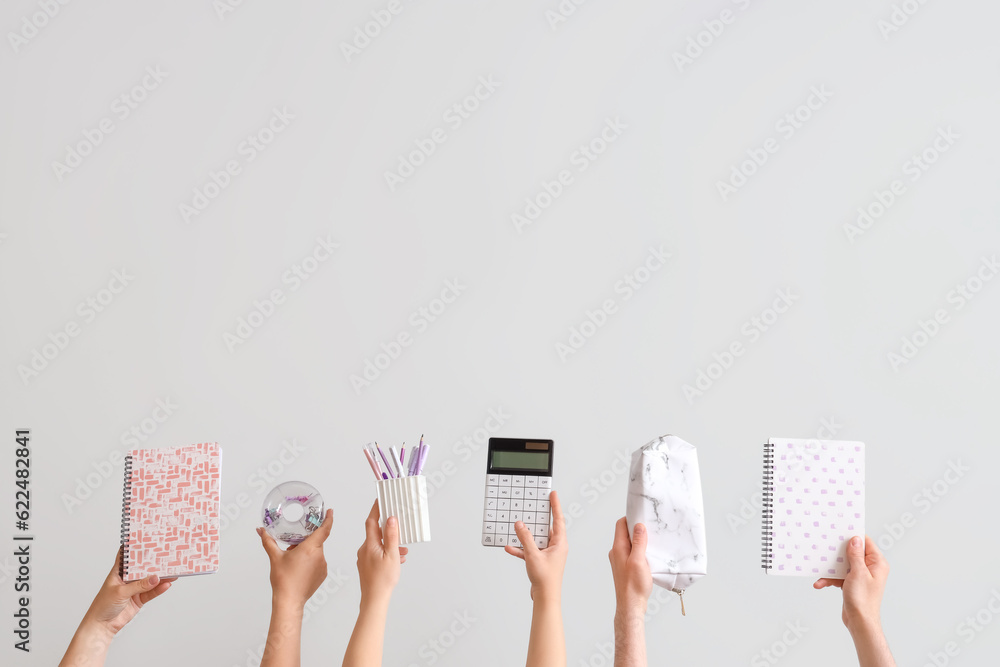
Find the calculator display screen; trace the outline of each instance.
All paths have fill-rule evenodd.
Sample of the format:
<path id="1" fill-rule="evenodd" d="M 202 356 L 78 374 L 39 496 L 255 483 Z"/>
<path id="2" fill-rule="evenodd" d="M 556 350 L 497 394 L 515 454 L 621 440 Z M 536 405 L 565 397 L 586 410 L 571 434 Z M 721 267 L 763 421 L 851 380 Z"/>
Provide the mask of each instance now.
<path id="1" fill-rule="evenodd" d="M 505 468 L 539 470 L 547 470 L 549 466 L 549 452 L 505 451 L 492 451 L 491 468 Z"/>

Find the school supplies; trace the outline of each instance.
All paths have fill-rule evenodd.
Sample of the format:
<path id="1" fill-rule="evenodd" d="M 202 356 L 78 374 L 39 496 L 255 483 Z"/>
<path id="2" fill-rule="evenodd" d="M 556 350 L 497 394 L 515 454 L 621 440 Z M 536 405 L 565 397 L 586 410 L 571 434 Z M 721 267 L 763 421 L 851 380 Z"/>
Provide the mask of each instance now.
<path id="1" fill-rule="evenodd" d="M 851 536 L 865 536 L 864 513 L 865 493 L 864 442 L 778 438 L 772 438 L 764 445 L 762 566 L 766 574 L 821 577 L 843 579 L 847 573 L 846 547 Z"/>
<path id="2" fill-rule="evenodd" d="M 380 526 L 384 529 L 385 521 L 393 515 L 397 518 L 400 535 L 400 544 L 406 544 L 430 541 L 429 507 L 427 494 L 426 479 L 421 473 L 430 447 L 425 443 L 423 434 L 417 447 L 411 447 L 409 464 L 405 463 L 405 442 L 398 452 L 394 446 L 388 448 L 388 454 L 376 443 L 371 443 L 363 448 L 366 459 L 375 476 L 380 514 Z"/>
<path id="3" fill-rule="evenodd" d="M 220 524 L 221 447 L 216 443 L 204 443 L 172 448 L 130 450 L 125 459 L 125 468 L 121 536 L 123 550 L 119 572 L 124 581 L 134 581 L 152 574 L 167 577 L 214 573 L 219 568 Z"/>
<path id="4" fill-rule="evenodd" d="M 482 539 L 482 545 L 501 547 L 508 545 L 523 547 L 516 534 L 515 523 L 521 520 L 531 533 L 538 548 L 548 547 L 550 524 L 550 512 L 549 497 L 552 487 L 553 456 L 554 444 L 553 440 L 490 438 L 488 446 Z"/>
<path id="5" fill-rule="evenodd" d="M 265 498 L 262 507 L 262 522 L 265 529 L 276 541 L 287 546 L 301 543 L 315 530 L 321 526 L 325 517 L 325 505 L 321 494 L 312 486 L 304 482 L 290 481 L 278 485 L 271 490 Z"/>
<path id="6" fill-rule="evenodd" d="M 630 537 L 637 522 L 646 526 L 648 539 L 646 555 L 655 584 L 677 593 L 680 597 L 682 614 L 684 610 L 683 594 L 688 587 L 707 574 L 707 551 L 701 482 L 696 448 L 677 436 L 664 435 L 646 444 L 632 454 L 626 509 L 626 518 Z"/>

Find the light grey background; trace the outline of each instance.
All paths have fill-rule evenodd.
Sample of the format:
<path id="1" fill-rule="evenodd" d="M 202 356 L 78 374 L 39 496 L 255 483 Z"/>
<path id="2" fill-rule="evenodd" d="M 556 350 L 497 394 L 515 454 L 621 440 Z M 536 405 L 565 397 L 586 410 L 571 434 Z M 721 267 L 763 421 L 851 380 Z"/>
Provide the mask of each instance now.
<path id="1" fill-rule="evenodd" d="M 2 564 L 4 663 L 54 665 L 111 564 L 118 539 L 121 472 L 103 465 L 164 398 L 180 406 L 141 445 L 168 446 L 217 439 L 225 449 L 223 501 L 251 500 L 224 532 L 220 573 L 182 582 L 150 606 L 114 641 L 111 665 L 248 665 L 262 643 L 270 609 L 267 563 L 254 532 L 266 466 L 320 487 L 336 516 L 326 552 L 332 578 L 303 629 L 303 664 L 340 664 L 360 599 L 354 563 L 374 489 L 359 447 L 369 440 L 414 442 L 423 431 L 432 447 L 427 472 L 453 471 L 432 499 L 433 542 L 412 547 L 388 620 L 385 665 L 518 665 L 526 650 L 530 608 L 524 565 L 498 550 L 478 546 L 485 455 L 455 445 L 485 427 L 492 409 L 508 415 L 496 435 L 554 438 L 557 486 L 566 505 L 576 504 L 563 597 L 570 665 L 599 665 L 612 634 L 613 590 L 607 558 L 616 519 L 624 513 L 626 480 L 615 457 L 669 431 L 700 447 L 710 559 L 709 575 L 688 592 L 686 618 L 670 595 L 648 622 L 650 664 L 750 665 L 796 621 L 809 629 L 779 663 L 841 666 L 855 660 L 835 590 L 813 592 L 810 578 L 768 578 L 759 570 L 759 515 L 749 506 L 760 485 L 761 444 L 770 436 L 811 437 L 832 420 L 837 438 L 864 440 L 868 447 L 867 530 L 886 545 L 892 572 L 883 607 L 884 626 L 900 664 L 919 665 L 954 640 L 962 652 L 948 664 L 983 665 L 999 652 L 998 619 L 968 639 L 957 627 L 999 591 L 995 508 L 998 281 L 988 282 L 961 310 L 947 295 L 998 251 L 998 6 L 988 2 L 927 3 L 887 38 L 878 26 L 893 15 L 892 2 L 587 2 L 553 30 L 547 2 L 411 2 L 349 63 L 339 47 L 387 3 L 246 2 L 220 17 L 210 2 L 70 2 L 17 50 L 9 39 L 40 6 L 20 0 L 3 5 L 1 46 L 0 292 L 4 317 L 0 478 L 12 503 L 14 429 L 33 433 L 32 655 L 11 649 L 12 558 Z M 269 117 L 284 106 L 295 118 L 190 224 L 177 212 Z M 448 139 L 393 193 L 382 175 L 437 126 Z M 533 224 L 518 233 L 510 218 L 564 168 L 575 180 Z M 715 185 L 770 136 L 781 148 L 725 203 Z M 288 300 L 232 353 L 223 336 L 276 287 Z M 349 378 L 402 331 L 414 339 L 369 388 L 355 393 Z M 853 244 L 844 229 L 895 178 L 908 190 Z M 61 182 L 52 167 L 106 116 L 116 129 Z M 577 353 L 561 359 L 556 347 L 609 297 L 619 308 Z M 72 320 L 82 329 L 39 375 L 24 381 L 17 370 Z M 328 236 L 341 247 L 295 292 L 281 276 Z M 582 174 L 570 159 L 611 117 L 628 127 Z M 894 369 L 888 356 L 941 308 L 949 318 L 911 361 Z M 614 286 L 662 244 L 671 259 L 627 302 Z M 737 340 L 745 353 L 693 403 L 681 391 Z M 949 126 L 960 138 L 914 183 L 903 165 Z M 112 102 L 141 82 L 147 66 L 169 74 L 124 121 L 112 114 Z M 123 268 L 135 279 L 89 324 L 76 309 Z M 418 334 L 409 316 L 439 295 L 447 279 L 467 286 L 440 318 Z M 735 19 L 681 72 L 673 56 L 727 8 Z M 441 116 L 491 75 L 501 86 L 456 130 Z M 798 300 L 755 342 L 740 330 L 787 288 Z M 774 125 L 807 100 L 814 85 L 833 94 L 788 140 Z M 278 457 L 289 438 L 305 449 L 288 466 Z M 456 613 L 476 619 L 460 637 L 449 635 Z M 69 511 L 64 500 L 82 484 L 91 495 Z M 946 493 L 932 504 L 916 495 L 936 482 Z M 953 485 L 940 480 L 956 462 L 969 468 Z M 889 532 L 906 511 L 915 519 L 900 535 Z M 0 532 L 8 545 L 14 529 L 10 510 Z"/>

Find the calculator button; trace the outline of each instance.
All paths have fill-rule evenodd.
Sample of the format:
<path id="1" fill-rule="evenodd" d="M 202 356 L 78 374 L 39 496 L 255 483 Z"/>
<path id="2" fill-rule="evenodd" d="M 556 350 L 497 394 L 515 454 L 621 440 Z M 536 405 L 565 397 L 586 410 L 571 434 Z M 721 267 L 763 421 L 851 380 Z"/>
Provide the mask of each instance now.
<path id="1" fill-rule="evenodd" d="M 499 486 L 506 487 L 511 487 L 511 476 L 507 476 L 501 475 L 499 478 Z"/>
<path id="2" fill-rule="evenodd" d="M 511 487 L 505 487 L 501 486 L 499 489 L 499 497 L 504 498 L 509 498 L 511 494 Z"/>
<path id="3" fill-rule="evenodd" d="M 511 489 L 512 493 L 512 497 L 520 498 L 524 497 L 524 493 L 525 489 L 522 487 L 514 487 Z"/>
<path id="4" fill-rule="evenodd" d="M 510 516 L 510 520 L 513 522 L 520 521 L 522 520 L 522 513 L 520 512 L 511 512 Z"/>
<path id="5" fill-rule="evenodd" d="M 498 497 L 498 487 L 494 486 L 488 486 L 486 492 L 486 497 Z"/>
<path id="6" fill-rule="evenodd" d="M 525 511 L 535 511 L 537 502 L 534 500 L 526 500 L 524 503 L 524 507 Z"/>
<path id="7" fill-rule="evenodd" d="M 525 476 L 512 476 L 512 486 L 518 486 L 522 487 L 525 486 Z"/>
<path id="8" fill-rule="evenodd" d="M 524 497 L 527 499 L 535 499 L 538 494 L 537 488 L 527 487 L 524 490 Z"/>
<path id="9" fill-rule="evenodd" d="M 499 475 L 487 475 L 487 485 L 496 486 L 499 484 Z"/>
<path id="10" fill-rule="evenodd" d="M 537 496 L 539 500 L 546 500 L 547 502 L 551 489 L 545 488 L 540 487 L 537 492 Z"/>
<path id="11" fill-rule="evenodd" d="M 510 532 L 508 523 L 495 523 L 496 528 L 495 533 L 499 535 L 506 535 Z"/>
<path id="12" fill-rule="evenodd" d="M 521 544 L 518 538 L 514 535 L 508 535 L 508 544 L 517 547 L 521 547 Z"/>
<path id="13" fill-rule="evenodd" d="M 519 510 L 523 509 L 523 501 L 516 499 L 511 501 L 511 509 L 514 510 Z"/>
<path id="14" fill-rule="evenodd" d="M 538 548 L 543 549 L 548 546 L 548 541 L 546 537 L 539 536 L 534 538 L 535 543 Z"/>
<path id="15" fill-rule="evenodd" d="M 549 521 L 549 513 L 545 512 L 536 512 L 536 520 L 538 524 L 542 524 L 548 527 Z"/>
<path id="16" fill-rule="evenodd" d="M 495 546 L 506 546 L 508 538 L 507 535 L 503 535 L 497 534 L 496 539 Z"/>
<path id="17" fill-rule="evenodd" d="M 537 489 L 538 483 L 538 476 L 525 476 L 525 487 L 536 487 Z"/>
<path id="18" fill-rule="evenodd" d="M 538 500 L 537 503 L 537 511 L 542 512 L 549 512 L 549 500 Z"/>
<path id="19" fill-rule="evenodd" d="M 492 522 L 496 520 L 496 512 L 493 510 L 486 510 L 484 513 L 484 522 Z"/>
<path id="20" fill-rule="evenodd" d="M 496 509 L 498 500 L 491 498 L 487 497 L 485 504 L 485 509 Z"/>
<path id="21" fill-rule="evenodd" d="M 509 509 L 511 501 L 506 499 L 500 499 L 498 502 L 498 508 L 502 510 L 504 510 Z"/>
<path id="22" fill-rule="evenodd" d="M 552 477 L 538 477 L 538 484 L 539 488 L 544 488 L 551 489 L 552 485 Z"/>
<path id="23" fill-rule="evenodd" d="M 506 522 L 510 521 L 509 516 L 509 512 L 505 511 L 501 511 L 497 513 L 496 520 L 499 522 Z"/>
<path id="24" fill-rule="evenodd" d="M 496 535 L 491 534 L 482 534 L 482 544 L 491 546 L 495 544 Z"/>
<path id="25" fill-rule="evenodd" d="M 549 529 L 548 525 L 544 524 L 536 524 L 534 527 L 533 534 L 536 536 L 543 536 L 547 537 L 549 533 Z"/>
<path id="26" fill-rule="evenodd" d="M 522 520 L 527 524 L 534 524 L 536 521 L 536 516 L 535 512 L 524 512 L 522 516 L 523 516 Z"/>
<path id="27" fill-rule="evenodd" d="M 484 533 L 492 534 L 496 532 L 496 524 L 491 522 L 487 523 L 484 523 L 483 530 Z"/>

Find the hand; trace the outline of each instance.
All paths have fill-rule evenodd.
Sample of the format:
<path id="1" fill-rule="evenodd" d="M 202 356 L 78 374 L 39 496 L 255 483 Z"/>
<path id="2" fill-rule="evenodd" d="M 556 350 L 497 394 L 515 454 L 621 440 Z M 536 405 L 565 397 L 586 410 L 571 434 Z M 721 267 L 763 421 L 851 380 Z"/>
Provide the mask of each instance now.
<path id="1" fill-rule="evenodd" d="M 121 547 L 117 553 L 114 565 L 84 618 L 83 623 L 91 623 L 113 636 L 137 615 L 144 605 L 169 590 L 176 577 L 160 579 L 159 575 L 151 575 L 136 581 L 125 583 L 119 574 L 119 570 L 122 553 Z"/>
<path id="2" fill-rule="evenodd" d="M 357 552 L 358 558 L 357 563 L 363 600 L 367 598 L 372 599 L 387 599 L 398 582 L 400 576 L 401 564 L 405 562 L 408 548 L 399 546 L 399 530 L 397 517 L 390 517 L 386 520 L 384 539 L 382 529 L 379 525 L 380 516 L 378 503 L 376 500 L 365 523 L 366 539 Z"/>
<path id="3" fill-rule="evenodd" d="M 636 612 L 641 616 L 645 614 L 653 583 L 651 571 L 646 555 L 648 536 L 645 525 L 641 523 L 635 524 L 632 537 L 630 541 L 626 517 L 622 517 L 616 524 L 614 543 L 608 554 L 613 574 L 618 611 L 627 613 Z"/>
<path id="4" fill-rule="evenodd" d="M 262 544 L 268 556 L 270 564 L 270 581 L 272 589 L 272 602 L 301 609 L 326 578 L 327 574 L 327 565 L 322 547 L 332 530 L 332 510 L 327 510 L 323 523 L 299 544 L 290 546 L 284 552 L 274 539 L 262 528 L 256 528 Z"/>
<path id="5" fill-rule="evenodd" d="M 889 564 L 872 539 L 866 536 L 863 547 L 861 537 L 854 536 L 848 543 L 847 554 L 849 569 L 845 580 L 822 578 L 814 582 L 814 588 L 819 589 L 831 586 L 843 589 L 843 607 L 842 618 L 845 625 L 852 633 L 863 625 L 880 626 L 880 605 L 889 571 Z"/>
<path id="6" fill-rule="evenodd" d="M 553 523 L 550 531 L 548 548 L 538 549 L 529 530 L 521 520 L 515 523 L 516 534 L 524 548 L 520 548 L 508 545 L 504 548 L 506 552 L 525 561 L 527 574 L 531 585 L 530 593 L 532 600 L 536 600 L 536 595 L 558 599 L 561 595 L 561 587 L 568 550 L 568 546 L 565 531 L 565 523 L 557 493 L 552 490 L 549 499 Z"/>

